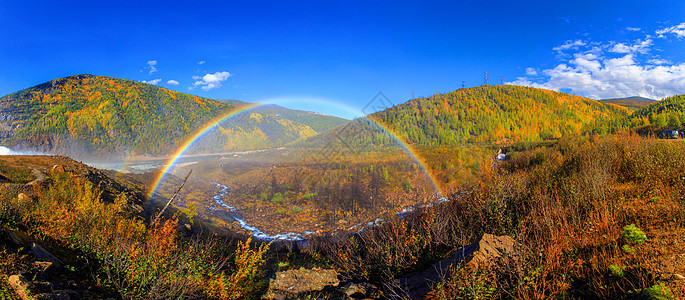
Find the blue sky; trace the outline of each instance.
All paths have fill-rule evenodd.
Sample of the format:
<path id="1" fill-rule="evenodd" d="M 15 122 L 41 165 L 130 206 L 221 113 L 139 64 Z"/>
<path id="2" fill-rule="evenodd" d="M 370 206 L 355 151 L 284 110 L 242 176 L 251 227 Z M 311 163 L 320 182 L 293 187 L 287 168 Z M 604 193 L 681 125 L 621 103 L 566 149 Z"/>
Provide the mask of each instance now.
<path id="1" fill-rule="evenodd" d="M 0 94 L 4 95 L 56 78 L 85 73 L 144 81 L 174 90 L 211 98 L 260 102 L 278 99 L 285 106 L 347 117 L 352 117 L 351 110 L 360 110 L 379 92 L 383 92 L 393 104 L 399 104 L 412 98 L 453 91 L 464 83 L 468 87 L 482 85 L 487 70 L 490 84 L 505 82 L 560 90 L 597 99 L 635 95 L 656 98 L 685 92 L 685 1 L 512 1 L 428 2 L 391 1 L 385 2 L 347 1 L 335 4 L 324 1 L 27 1 L 4 0 L 0 2 Z"/>

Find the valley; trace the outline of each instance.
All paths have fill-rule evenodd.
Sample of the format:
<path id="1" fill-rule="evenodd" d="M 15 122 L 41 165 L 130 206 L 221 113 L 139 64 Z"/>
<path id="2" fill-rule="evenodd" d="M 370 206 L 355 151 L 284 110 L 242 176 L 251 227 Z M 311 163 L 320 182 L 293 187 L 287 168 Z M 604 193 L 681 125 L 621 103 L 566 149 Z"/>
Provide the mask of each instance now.
<path id="1" fill-rule="evenodd" d="M 419 297 L 461 293 L 458 287 L 473 283 L 462 273 L 484 274 L 480 282 L 517 295 L 573 295 L 607 297 L 622 296 L 631 291 L 624 281 L 647 288 L 666 281 L 674 292 L 681 286 L 655 277 L 683 273 L 677 258 L 659 261 L 656 250 L 671 230 L 682 230 L 682 142 L 653 138 L 663 130 L 680 130 L 685 122 L 685 96 L 673 96 L 634 110 L 613 104 L 536 88 L 512 86 L 482 86 L 411 100 L 361 118 L 347 120 L 274 106 L 202 99 L 137 83 L 89 75 L 64 78 L 1 98 L 5 143 L 10 154 L 31 151 L 70 155 L 0 156 L 2 223 L 32 242 L 47 244 L 73 266 L 93 258 L 106 269 L 94 266 L 93 277 L 74 286 L 82 294 L 101 277 L 114 284 L 137 282 L 153 277 L 135 277 L 139 269 L 170 277 L 188 272 L 156 266 L 149 270 L 139 252 L 208 266 L 186 274 L 212 281 L 213 288 L 194 286 L 195 291 L 209 298 L 230 298 L 214 287 L 229 285 L 241 296 L 281 294 L 298 297 L 285 291 L 265 287 L 266 276 L 327 268 L 348 282 L 370 284 L 383 293 L 403 292 Z M 415 277 L 414 272 L 426 275 L 432 264 L 454 256 L 459 247 L 514 238 L 521 246 L 514 260 L 502 260 L 505 266 L 458 270 L 445 277 L 441 286 L 430 286 Z M 136 116 L 117 113 L 104 118 L 90 117 L 92 107 L 109 106 L 124 110 L 129 97 L 141 107 L 158 107 L 148 112 L 158 123 L 136 123 Z M 631 224 L 651 237 L 643 247 L 620 234 Z M 518 274 L 544 273 L 533 286 L 548 286 L 544 291 L 522 289 Z M 151 284 L 141 290 L 124 292 L 119 287 L 107 287 L 97 293 L 131 296 L 148 294 Z M 125 96 L 118 91 L 155 91 L 155 97 Z M 308 293 L 339 297 L 342 289 L 330 287 L 328 291 Z M 90 94 L 115 89 L 114 100 Z M 167 126 L 180 119 L 197 118 L 176 129 Z M 670 245 L 658 251 L 678 254 L 682 245 Z M 254 272 L 255 277 L 225 277 L 234 272 Z M 221 264 L 235 253 L 241 253 L 228 269 Z M 112 273 L 123 264 L 130 264 L 116 273 L 129 276 L 121 281 Z M 631 275 L 601 275 L 617 268 Z M 20 253 L 20 245 L 2 249 Z M 638 205 L 649 205 L 653 210 L 637 210 Z M 23 102 L 32 103 L 28 108 L 15 108 Z M 115 127 L 118 118 L 129 127 Z M 79 147 L 60 147 L 73 141 Z M 164 131 L 169 135 L 149 141 Z M 75 275 L 60 270 L 62 278 Z M 669 272 L 656 269 L 660 262 Z M 92 124 L 86 129 L 74 124 Z"/>

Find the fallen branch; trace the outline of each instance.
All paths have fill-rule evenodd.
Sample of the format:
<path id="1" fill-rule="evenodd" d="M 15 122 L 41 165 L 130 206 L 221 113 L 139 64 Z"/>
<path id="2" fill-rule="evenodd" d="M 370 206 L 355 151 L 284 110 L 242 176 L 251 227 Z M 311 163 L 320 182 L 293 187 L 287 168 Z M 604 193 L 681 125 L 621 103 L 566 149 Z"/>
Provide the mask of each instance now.
<path id="1" fill-rule="evenodd" d="M 178 195 L 183 187 L 187 181 L 192 172 L 192 168 L 187 175 L 185 177 L 183 181 L 174 194 L 169 200 L 162 210 L 159 212 L 153 220 L 153 224 L 157 222 L 157 221 L 172 202 Z"/>

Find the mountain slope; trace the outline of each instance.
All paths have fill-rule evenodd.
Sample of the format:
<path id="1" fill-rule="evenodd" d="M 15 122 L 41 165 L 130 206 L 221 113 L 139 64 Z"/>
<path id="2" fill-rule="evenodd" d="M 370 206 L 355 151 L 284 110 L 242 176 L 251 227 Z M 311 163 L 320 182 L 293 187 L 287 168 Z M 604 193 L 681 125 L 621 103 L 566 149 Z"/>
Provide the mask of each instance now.
<path id="1" fill-rule="evenodd" d="M 428 145 L 448 145 L 475 142 L 535 141 L 558 138 L 565 135 L 577 135 L 587 132 L 605 133 L 610 128 L 621 127 L 630 111 L 625 108 L 563 93 L 529 87 L 514 86 L 510 85 L 492 86 L 485 85 L 478 87 L 459 90 L 426 98 L 414 99 L 407 102 L 371 115 L 371 118 L 389 127 L 409 143 Z"/>
<path id="2" fill-rule="evenodd" d="M 0 143 L 21 150 L 29 150 L 80 157 L 96 156 L 119 157 L 129 155 L 163 155 L 171 153 L 191 135 L 210 121 L 247 104 L 239 101 L 223 102 L 176 92 L 159 87 L 130 80 L 85 74 L 61 78 L 27 89 L 0 98 Z M 281 146 L 302 138 L 310 136 L 342 124 L 346 120 L 306 112 L 294 111 L 279 107 L 263 107 L 252 111 L 256 118 L 265 122 L 233 122 L 225 126 L 223 141 L 228 143 L 238 138 L 230 135 L 238 131 L 241 141 L 232 145 L 214 145 L 205 151 L 252 150 L 267 146 Z"/>
<path id="3" fill-rule="evenodd" d="M 617 105 L 622 106 L 634 111 L 654 103 L 656 100 L 649 99 L 644 97 L 634 96 L 635 97 L 620 98 L 604 99 L 600 101 Z"/>
<path id="4" fill-rule="evenodd" d="M 78 75 L 58 79 L 0 98 L 0 115 L 3 122 L 0 128 L 5 144 L 19 148 L 66 154 L 99 155 L 110 153 L 122 154 L 127 152 L 153 154 L 163 153 L 181 143 L 185 137 L 202 124 L 223 113 L 236 108 L 236 106 L 217 102 L 212 100 L 171 91 L 151 85 L 128 80 L 89 75 Z"/>
<path id="5" fill-rule="evenodd" d="M 586 133 L 605 133 L 626 128 L 630 111 L 623 107 L 563 93 L 529 87 L 504 85 L 500 86 L 483 86 L 458 90 L 453 92 L 425 98 L 417 98 L 360 119 L 308 140 L 301 145 L 320 147 L 331 144 L 338 148 L 342 146 L 363 147 L 367 145 L 387 145 L 396 143 L 391 136 L 382 128 L 374 123 L 387 127 L 406 143 L 424 146 L 445 146 L 472 143 L 503 143 L 529 141 L 539 141 L 559 138 L 565 135 L 578 135 Z"/>
<path id="6" fill-rule="evenodd" d="M 292 110 L 275 105 L 264 105 L 239 114 L 226 120 L 200 138 L 188 151 L 189 154 L 204 153 L 219 153 L 231 151 L 240 151 L 262 149 L 288 145 L 306 138 L 314 136 L 349 122 L 344 119 L 306 111 Z"/>
<path id="7" fill-rule="evenodd" d="M 629 118 L 631 127 L 649 131 L 672 130 L 682 130 L 685 125 L 685 95 L 678 95 L 676 96 L 668 97 L 653 103 L 634 112 Z"/>

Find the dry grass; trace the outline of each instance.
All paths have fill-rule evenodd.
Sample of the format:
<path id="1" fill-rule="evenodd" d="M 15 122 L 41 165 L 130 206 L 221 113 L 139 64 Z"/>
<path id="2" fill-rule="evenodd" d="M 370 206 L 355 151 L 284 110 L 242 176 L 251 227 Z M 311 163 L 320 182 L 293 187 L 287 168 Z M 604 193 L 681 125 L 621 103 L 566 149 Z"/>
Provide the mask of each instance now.
<path id="1" fill-rule="evenodd" d="M 525 246 L 521 260 L 501 264 L 482 273 L 458 274 L 447 279 L 431 294 L 438 298 L 491 298 L 544 299 L 553 297 L 608 298 L 630 298 L 661 282 L 670 288 L 677 297 L 683 296 L 681 287 L 671 281 L 661 279 L 665 275 L 685 272 L 685 263 L 677 254 L 685 252 L 685 242 L 673 241 L 673 236 L 684 230 L 685 212 L 685 150 L 678 144 L 624 134 L 624 135 L 561 140 L 553 147 L 535 149 L 515 154 L 509 161 L 502 163 L 484 162 L 482 181 L 468 193 L 431 209 L 423 209 L 407 218 L 365 231 L 351 238 L 334 240 L 333 244 L 325 242 L 315 243 L 309 251 L 328 258 L 342 271 L 367 280 L 378 280 L 378 274 L 385 274 L 385 279 L 425 266 L 426 260 L 437 261 L 441 247 L 459 247 L 472 242 L 483 233 L 512 236 Z M 644 244 L 633 244 L 622 236 L 624 226 L 635 223 L 649 237 Z"/>

